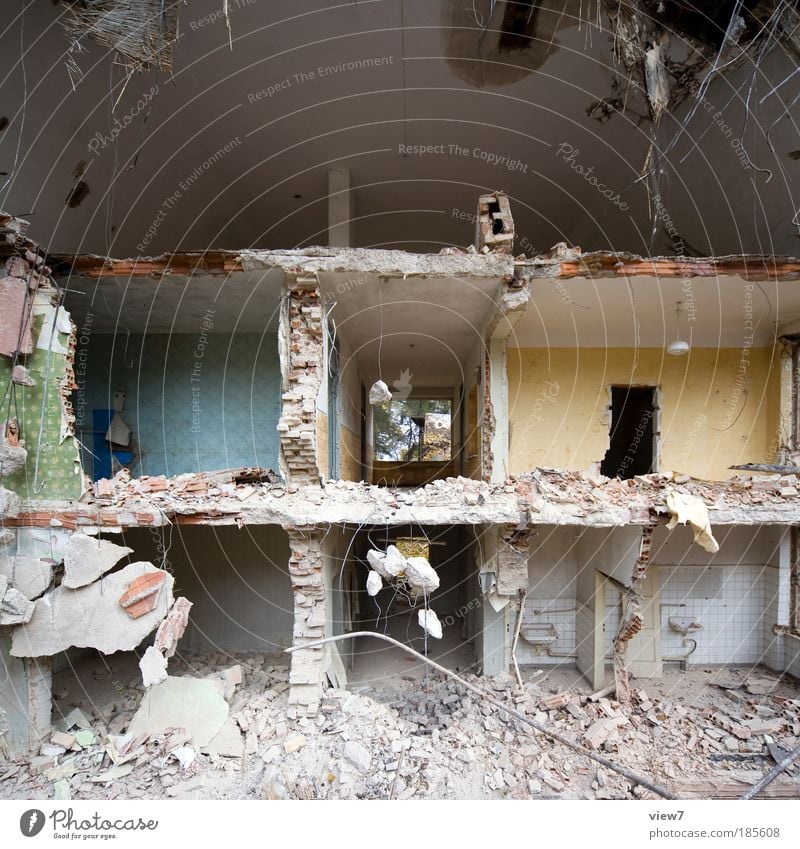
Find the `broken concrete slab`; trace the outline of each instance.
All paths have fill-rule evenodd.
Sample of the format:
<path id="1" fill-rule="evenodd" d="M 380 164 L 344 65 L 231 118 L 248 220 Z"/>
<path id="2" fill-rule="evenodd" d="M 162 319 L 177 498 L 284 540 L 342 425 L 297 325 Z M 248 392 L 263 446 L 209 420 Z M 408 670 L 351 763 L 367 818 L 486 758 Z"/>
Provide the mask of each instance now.
<path id="1" fill-rule="evenodd" d="M 192 744 L 197 747 L 206 747 L 220 731 L 229 715 L 229 707 L 212 681 L 187 677 L 167 677 L 164 681 L 148 689 L 126 733 L 135 737 L 142 735 L 155 736 L 163 734 L 168 728 L 184 728 L 190 736 Z"/>
<path id="2" fill-rule="evenodd" d="M 241 732 L 237 724 L 230 716 L 225 722 L 220 730 L 206 746 L 202 748 L 202 753 L 226 757 L 241 758 L 244 753 L 244 740 Z"/>
<path id="3" fill-rule="evenodd" d="M 51 656 L 70 647 L 94 648 L 106 654 L 135 649 L 166 615 L 173 599 L 172 590 L 174 581 L 171 575 L 146 562 L 135 562 L 116 572 L 110 573 L 94 583 L 78 589 L 58 587 L 38 600 L 32 617 L 28 623 L 15 629 L 12 636 L 12 655 L 18 657 L 32 657 Z M 133 580 L 152 575 L 163 576 L 164 585 L 158 594 L 154 609 L 137 619 L 131 619 L 118 600 Z"/>
<path id="4" fill-rule="evenodd" d="M 125 556 L 132 553 L 133 549 L 80 533 L 74 533 L 66 544 L 64 555 L 65 576 L 61 585 L 71 588 L 80 588 L 93 582 L 109 571 Z"/>
<path id="5" fill-rule="evenodd" d="M 7 577 L 0 575 L 0 626 L 22 625 L 30 621 L 34 613 L 35 603 L 31 601 L 19 591 L 9 586 L 9 582 Z"/>
<path id="6" fill-rule="evenodd" d="M 144 687 L 147 688 L 166 680 L 167 676 L 167 660 L 155 646 L 150 646 L 146 650 L 139 662 L 139 666 L 142 673 Z"/>
<path id="7" fill-rule="evenodd" d="M 151 612 L 156 606 L 159 593 L 164 582 L 166 573 L 157 570 L 156 572 L 139 576 L 132 581 L 118 601 L 130 618 L 137 619 Z"/>
<path id="8" fill-rule="evenodd" d="M 32 557 L 21 555 L 2 555 L 0 559 L 0 575 L 8 578 L 9 584 L 20 592 L 27 598 L 32 601 L 41 596 L 47 589 L 52 581 L 53 575 L 53 567 L 51 563 Z"/>

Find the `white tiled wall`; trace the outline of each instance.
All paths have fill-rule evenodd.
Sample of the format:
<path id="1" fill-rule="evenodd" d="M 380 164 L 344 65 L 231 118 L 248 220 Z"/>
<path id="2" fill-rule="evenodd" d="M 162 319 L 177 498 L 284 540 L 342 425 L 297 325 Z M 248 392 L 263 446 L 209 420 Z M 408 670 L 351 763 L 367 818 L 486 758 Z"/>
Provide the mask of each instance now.
<path id="1" fill-rule="evenodd" d="M 662 652 L 666 656 L 680 656 L 686 654 L 688 647 L 683 644 L 683 636 L 668 626 L 669 616 L 684 620 L 696 619 L 704 628 L 689 635 L 698 644 L 690 659 L 690 664 L 754 664 L 762 661 L 764 646 L 764 624 L 770 614 L 765 608 L 765 577 L 768 567 L 755 565 L 735 565 L 737 566 L 675 567 L 661 567 Z"/>

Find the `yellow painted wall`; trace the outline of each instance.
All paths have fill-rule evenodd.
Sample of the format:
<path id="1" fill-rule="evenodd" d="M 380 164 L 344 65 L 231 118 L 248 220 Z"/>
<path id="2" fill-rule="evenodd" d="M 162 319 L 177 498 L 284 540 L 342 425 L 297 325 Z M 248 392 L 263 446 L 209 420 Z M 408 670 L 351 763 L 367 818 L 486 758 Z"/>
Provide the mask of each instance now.
<path id="1" fill-rule="evenodd" d="M 339 462 L 340 479 L 344 480 L 361 481 L 361 442 L 360 435 L 355 433 L 345 426 L 340 425 Z"/>
<path id="2" fill-rule="evenodd" d="M 329 475 L 328 427 L 328 417 L 326 413 L 322 412 L 318 409 L 316 415 L 316 426 L 317 456 L 318 468 L 323 479 L 328 479 Z"/>
<path id="3" fill-rule="evenodd" d="M 772 462 L 777 445 L 779 394 L 779 353 L 770 349 L 693 349 L 686 357 L 671 357 L 661 349 L 608 348 L 526 349 L 508 351 L 510 438 L 510 471 L 516 474 L 540 465 L 581 470 L 603 459 L 609 443 L 609 385 L 652 385 L 660 388 L 661 426 L 659 469 L 680 471 L 709 479 L 723 479 L 734 474 L 727 466 L 750 462 Z"/>

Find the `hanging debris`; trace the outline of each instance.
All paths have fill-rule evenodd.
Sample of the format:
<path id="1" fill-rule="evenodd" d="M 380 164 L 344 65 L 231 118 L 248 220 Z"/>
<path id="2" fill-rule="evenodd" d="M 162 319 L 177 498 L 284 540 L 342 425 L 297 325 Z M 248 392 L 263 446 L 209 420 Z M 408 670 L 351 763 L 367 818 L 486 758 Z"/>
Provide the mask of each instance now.
<path id="1" fill-rule="evenodd" d="M 371 597 L 373 597 L 377 595 L 383 587 L 383 582 L 379 573 L 375 571 L 371 570 L 368 575 L 366 583 L 367 594 Z"/>
<path id="2" fill-rule="evenodd" d="M 418 623 L 423 630 L 432 637 L 436 639 L 442 639 L 443 635 L 442 626 L 440 621 L 434 611 L 429 609 L 420 609 L 418 612 Z"/>
<path id="3" fill-rule="evenodd" d="M 670 531 L 678 524 L 689 524 L 694 532 L 694 541 L 710 553 L 715 553 L 719 550 L 719 546 L 713 535 L 707 508 L 701 498 L 680 492 L 671 490 L 666 493 L 666 505 L 672 516 L 667 526 Z"/>
<path id="4" fill-rule="evenodd" d="M 71 43 L 68 51 L 68 69 L 73 85 L 83 77 L 76 57 L 87 51 L 83 43 L 88 39 L 114 51 L 116 62 L 128 72 L 156 69 L 167 71 L 172 69 L 173 47 L 178 38 L 178 8 L 184 4 L 180 0 L 61 0 L 66 9 L 60 19 Z"/>
<path id="5" fill-rule="evenodd" d="M 378 380 L 371 386 L 369 394 L 369 401 L 371 405 L 375 406 L 392 400 L 392 395 L 386 383 L 382 380 Z"/>

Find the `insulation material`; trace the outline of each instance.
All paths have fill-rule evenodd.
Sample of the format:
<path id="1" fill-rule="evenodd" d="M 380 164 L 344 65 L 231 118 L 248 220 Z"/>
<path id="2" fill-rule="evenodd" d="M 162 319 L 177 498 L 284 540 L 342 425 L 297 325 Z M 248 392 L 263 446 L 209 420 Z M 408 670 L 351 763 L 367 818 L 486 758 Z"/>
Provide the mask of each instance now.
<path id="1" fill-rule="evenodd" d="M 371 570 L 370 571 L 367 578 L 366 585 L 367 592 L 369 596 L 374 597 L 379 593 L 383 586 L 382 578 L 378 572 Z"/>
<path id="2" fill-rule="evenodd" d="M 411 557 L 406 560 L 405 577 L 406 581 L 414 594 L 429 595 L 439 587 L 440 583 L 439 577 L 437 573 L 426 559 L 422 557 Z"/>
<path id="3" fill-rule="evenodd" d="M 432 637 L 436 639 L 442 639 L 443 634 L 441 622 L 436 614 L 433 610 L 420 609 L 418 612 L 418 622 L 420 627 Z"/>
<path id="4" fill-rule="evenodd" d="M 700 498 L 674 490 L 669 490 L 666 495 L 666 501 L 667 507 L 672 516 L 667 526 L 670 531 L 678 524 L 688 524 L 692 527 L 694 534 L 694 541 L 710 553 L 715 553 L 719 550 L 719 546 L 713 535 L 706 505 Z"/>
<path id="5" fill-rule="evenodd" d="M 11 356 L 16 352 L 29 355 L 33 349 L 33 343 L 30 316 L 28 308 L 29 304 L 27 297 L 28 286 L 25 280 L 14 277 L 2 277 L 0 281 L 0 354 Z"/>
<path id="6" fill-rule="evenodd" d="M 371 387 L 369 393 L 369 403 L 374 406 L 390 401 L 392 398 L 392 394 L 384 381 L 378 379 Z"/>
<path id="7" fill-rule="evenodd" d="M 61 22 L 70 40 L 68 68 L 73 85 L 81 79 L 82 74 L 75 57 L 85 52 L 84 41 L 89 39 L 115 52 L 117 62 L 130 72 L 156 68 L 167 71 L 172 69 L 173 47 L 178 38 L 178 8 L 183 5 L 182 0 L 85 0 L 65 3 L 66 9 L 61 17 Z"/>

